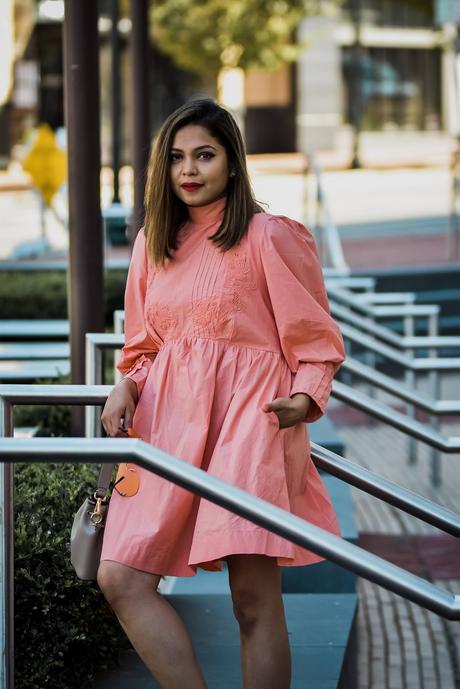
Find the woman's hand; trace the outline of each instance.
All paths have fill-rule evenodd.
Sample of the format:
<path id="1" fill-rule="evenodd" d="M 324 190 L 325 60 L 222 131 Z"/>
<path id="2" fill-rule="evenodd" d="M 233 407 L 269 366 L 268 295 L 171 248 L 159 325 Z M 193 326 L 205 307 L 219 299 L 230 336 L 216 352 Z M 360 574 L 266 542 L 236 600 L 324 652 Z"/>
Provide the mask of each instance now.
<path id="1" fill-rule="evenodd" d="M 270 403 L 265 404 L 262 409 L 265 412 L 273 411 L 278 417 L 280 428 L 285 428 L 293 426 L 304 419 L 311 405 L 311 398 L 307 395 L 303 393 L 297 393 L 288 398 L 284 397 L 277 398 Z"/>
<path id="2" fill-rule="evenodd" d="M 102 424 L 106 432 L 109 437 L 127 437 L 127 431 L 132 425 L 134 413 L 138 399 L 137 385 L 132 379 L 125 378 L 113 388 L 107 399 L 101 418 Z"/>

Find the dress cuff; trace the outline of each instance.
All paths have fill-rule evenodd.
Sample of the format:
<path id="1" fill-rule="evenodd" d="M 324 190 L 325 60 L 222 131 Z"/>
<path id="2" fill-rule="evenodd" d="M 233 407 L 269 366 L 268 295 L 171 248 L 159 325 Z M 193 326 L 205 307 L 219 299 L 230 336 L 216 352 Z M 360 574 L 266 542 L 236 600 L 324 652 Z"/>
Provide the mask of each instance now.
<path id="1" fill-rule="evenodd" d="M 317 420 L 323 415 L 332 387 L 332 382 L 336 366 L 327 362 L 325 363 L 305 363 L 301 362 L 298 370 L 294 377 L 290 397 L 298 393 L 302 393 L 307 395 L 311 398 L 312 402 L 303 422 L 307 423 L 311 423 Z"/>
<path id="2" fill-rule="evenodd" d="M 135 382 L 137 387 L 138 395 L 140 397 L 151 367 L 153 362 L 153 358 L 142 355 L 136 361 L 127 371 L 120 370 L 125 378 L 129 378 Z"/>

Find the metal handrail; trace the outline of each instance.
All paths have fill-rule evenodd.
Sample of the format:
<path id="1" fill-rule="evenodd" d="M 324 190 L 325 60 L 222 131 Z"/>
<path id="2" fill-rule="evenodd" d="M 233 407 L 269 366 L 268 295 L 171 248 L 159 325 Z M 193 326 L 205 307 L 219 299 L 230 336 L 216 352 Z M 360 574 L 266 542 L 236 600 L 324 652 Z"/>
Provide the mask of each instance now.
<path id="1" fill-rule="evenodd" d="M 382 316 L 389 317 L 393 315 L 405 317 L 409 316 L 418 317 L 433 317 L 438 315 L 440 311 L 439 305 L 433 304 L 410 304 L 396 305 L 385 307 L 374 306 L 366 303 L 356 298 L 357 295 L 335 286 L 330 286 L 328 293 L 329 297 L 352 308 L 366 316 L 373 318 L 377 316 Z"/>
<path id="2" fill-rule="evenodd" d="M 316 161 L 312 160 L 312 167 L 316 181 L 316 203 L 317 213 L 315 229 L 320 228 L 322 231 L 320 238 L 319 247 L 321 253 L 323 253 L 322 249 L 324 240 L 328 250 L 329 257 L 333 267 L 344 275 L 350 274 L 350 269 L 345 259 L 338 229 L 332 218 L 326 194 L 323 187 L 321 176 L 321 169 L 319 165 Z"/>
<path id="3" fill-rule="evenodd" d="M 2 439 L 1 454 L 9 461 L 47 461 L 51 458 L 59 458 L 59 461 L 98 462 L 102 460 L 120 462 L 133 462 L 154 473 L 221 506 L 302 547 L 307 548 L 347 569 L 396 593 L 448 619 L 460 620 L 460 595 L 454 595 L 411 573 L 290 513 L 221 480 L 187 463 L 150 446 L 142 441 L 133 439 L 31 439 Z"/>
<path id="4" fill-rule="evenodd" d="M 103 384 L 103 365 L 102 352 L 106 350 L 116 350 L 123 347 L 125 338 L 124 334 L 114 333 L 87 333 L 85 340 L 85 381 L 88 386 Z M 85 410 L 85 437 L 96 437 L 100 435 L 100 424 L 98 420 L 97 408 L 94 406 L 87 406 Z"/>
<path id="5" fill-rule="evenodd" d="M 460 357 L 437 357 L 415 358 L 402 353 L 368 335 L 362 333 L 352 326 L 342 323 L 340 326 L 343 337 L 361 345 L 366 349 L 370 350 L 400 365 L 404 368 L 417 372 L 422 371 L 426 372 L 433 371 L 453 371 L 460 370 Z"/>
<path id="6" fill-rule="evenodd" d="M 375 308 L 376 305 L 387 305 L 391 304 L 395 305 L 402 304 L 415 304 L 416 294 L 412 292 L 367 292 L 363 293 L 355 294 L 355 298 L 361 302 L 372 304 Z"/>
<path id="7" fill-rule="evenodd" d="M 341 369 L 346 371 L 355 375 L 376 387 L 387 392 L 396 397 L 414 405 L 434 416 L 440 416 L 451 415 L 460 413 L 460 400 L 436 400 L 422 396 L 404 385 L 396 381 L 392 378 L 365 364 L 349 356 L 348 356 L 342 364 Z"/>
<path id="8" fill-rule="evenodd" d="M 431 429 L 404 414 L 397 412 L 391 407 L 373 399 L 335 379 L 332 390 L 333 396 L 378 419 L 387 421 L 391 425 L 410 436 L 418 439 L 435 448 L 454 453 L 460 451 L 460 439 L 446 437 L 439 432 Z M 418 405 L 433 415 L 454 414 L 459 410 L 459 403 L 452 401 L 431 401 L 415 394 L 384 375 L 350 358 L 343 363 L 343 367 L 351 372 L 362 374 L 364 369 L 368 369 L 367 377 L 373 376 L 371 382 L 375 382 L 396 395 L 407 401 Z M 87 335 L 87 369 L 91 374 L 88 385 L 100 385 L 102 373 L 102 367 L 100 358 L 97 354 L 99 348 L 108 349 L 119 346 L 122 342 L 122 335 L 91 333 Z M 87 429 L 87 437 L 96 437 L 99 425 L 94 407 L 90 407 Z M 450 361 L 442 359 L 439 361 Z"/>
<path id="9" fill-rule="evenodd" d="M 370 334 L 391 344 L 398 348 L 410 350 L 415 349 L 430 349 L 435 350 L 439 349 L 460 347 L 460 336 L 404 336 L 391 330 L 387 327 L 354 312 L 350 309 L 331 300 L 330 305 L 331 314 L 339 321 L 344 321 L 359 328 L 366 331 Z M 124 310 L 116 310 L 114 313 L 114 320 L 115 332 L 120 334 L 124 332 L 124 325 L 125 315 Z M 365 279 L 359 278 L 348 278 L 359 281 Z"/>
<path id="10" fill-rule="evenodd" d="M 323 271 L 326 287 L 330 284 L 347 289 L 351 289 L 362 290 L 366 293 L 375 289 L 376 279 L 371 277 L 364 277 L 349 275 L 333 275 L 328 267 L 324 267 Z"/>
<path id="11" fill-rule="evenodd" d="M 399 509 L 420 519 L 426 523 L 436 527 L 445 532 L 457 537 L 460 536 L 460 515 L 453 512 L 416 493 L 411 491 L 384 477 L 356 464 L 325 448 L 312 442 L 311 447 L 311 455 L 317 468 L 322 469 L 351 485 Z"/>
<path id="12" fill-rule="evenodd" d="M 332 389 L 332 396 L 364 412 L 377 419 L 381 420 L 415 438 L 424 442 L 428 445 L 446 453 L 460 453 L 460 437 L 448 437 L 405 415 L 396 411 L 392 407 L 373 399 L 361 392 L 335 379 Z"/>
<path id="13" fill-rule="evenodd" d="M 460 412 L 460 401 L 450 400 L 435 400 L 419 395 L 392 378 L 357 360 L 352 357 L 348 356 L 342 364 L 341 368 L 371 383 L 375 386 L 419 407 L 425 411 L 435 416 L 452 415 Z M 87 346 L 87 356 L 86 365 L 88 385 L 94 385 L 101 384 L 102 363 L 98 357 L 97 352 L 122 347 L 124 343 L 124 335 L 94 333 L 89 333 L 86 340 Z M 434 360 L 428 359 L 429 363 Z M 399 359 L 397 363 L 402 363 Z"/>
<path id="14" fill-rule="evenodd" d="M 113 312 L 114 328 L 114 332 L 118 334 L 123 333 L 124 331 L 125 312 L 124 309 L 118 309 Z"/>
<path id="15" fill-rule="evenodd" d="M 391 330 L 390 329 L 354 312 L 347 307 L 330 300 L 330 307 L 331 313 L 340 323 L 345 322 L 362 330 L 400 349 L 439 349 L 460 347 L 460 336 L 403 336 Z"/>
<path id="16" fill-rule="evenodd" d="M 114 334 L 120 334 L 124 333 L 125 318 L 125 314 L 124 310 L 118 309 L 113 312 L 114 330 Z M 123 376 L 115 366 L 115 384 L 121 381 Z M 115 350 L 114 354 L 115 362 L 120 358 L 121 352 L 120 350 Z"/>
<path id="17" fill-rule="evenodd" d="M 451 371 L 460 370 L 460 357 L 436 357 L 414 358 L 399 352 L 377 341 L 369 336 L 364 335 L 354 328 L 346 324 L 340 324 L 341 330 L 344 337 L 349 339 L 401 365 L 402 367 L 416 371 Z M 124 335 L 107 333 L 86 333 L 86 356 L 87 384 L 94 384 L 94 370 L 102 365 L 96 362 L 94 351 L 117 349 L 124 345 Z M 423 347 L 429 346 L 431 341 L 435 342 L 438 338 L 423 338 L 424 342 Z M 406 338 L 409 342 L 420 338 Z M 455 339 L 460 345 L 460 337 Z M 450 343 L 444 346 L 451 346 Z"/>
<path id="18" fill-rule="evenodd" d="M 332 452 L 312 443 L 312 457 L 318 466 L 359 488 L 453 535 L 460 536 L 460 517 L 439 505 L 398 485 L 379 475 L 369 471 Z M 13 435 L 12 416 L 12 407 L 16 404 L 60 404 L 99 405 L 104 403 L 113 386 L 88 385 L 0 385 L 0 436 L 7 437 Z"/>

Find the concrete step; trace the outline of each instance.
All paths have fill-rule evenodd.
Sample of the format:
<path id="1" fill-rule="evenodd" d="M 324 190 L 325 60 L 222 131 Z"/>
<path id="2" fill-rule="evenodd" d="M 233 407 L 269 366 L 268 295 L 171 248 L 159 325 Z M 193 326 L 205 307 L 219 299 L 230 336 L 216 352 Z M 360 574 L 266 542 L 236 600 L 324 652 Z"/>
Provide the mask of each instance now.
<path id="1" fill-rule="evenodd" d="M 284 598 L 292 656 L 293 668 L 291 689 L 353 689 L 356 685 L 356 666 L 355 623 L 358 597 L 354 594 L 287 594 Z M 240 652 L 238 627 L 233 615 L 230 596 L 221 595 L 173 595 L 168 598 L 181 616 L 190 631 L 198 658 L 210 689 L 240 689 L 242 685 L 240 665 Z M 133 650 L 121 654 L 121 668 L 101 675 L 94 684 L 94 689 L 159 689 L 159 685 Z"/>
<path id="2" fill-rule="evenodd" d="M 0 361 L 0 381 L 6 382 L 33 381 L 36 379 L 45 379 L 49 378 L 53 379 L 70 374 L 70 360 L 29 361 L 24 361 Z"/>
<path id="3" fill-rule="evenodd" d="M 68 359 L 70 356 L 70 345 L 66 342 L 9 342 L 5 343 L 0 343 L 0 361 L 23 360 L 29 361 L 33 360 Z"/>
<path id="4" fill-rule="evenodd" d="M 17 340 L 42 338 L 53 339 L 68 339 L 70 328 L 68 320 L 49 319 L 43 320 L 31 320 L 27 319 L 15 320 L 10 320 L 2 319 L 0 322 L 0 340 L 11 339 Z"/>

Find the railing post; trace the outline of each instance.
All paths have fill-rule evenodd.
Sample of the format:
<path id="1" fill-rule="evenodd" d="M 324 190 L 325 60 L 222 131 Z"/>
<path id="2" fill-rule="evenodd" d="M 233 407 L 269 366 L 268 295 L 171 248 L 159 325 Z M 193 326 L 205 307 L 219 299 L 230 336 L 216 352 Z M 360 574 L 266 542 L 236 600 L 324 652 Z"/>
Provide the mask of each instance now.
<path id="1" fill-rule="evenodd" d="M 441 466 L 441 455 L 439 450 L 432 448 L 431 451 L 430 476 L 432 485 L 436 487 L 440 486 L 442 481 Z M 441 373 L 437 370 L 430 372 L 432 396 L 435 401 L 441 400 L 442 396 L 441 383 Z M 433 337 L 439 335 L 439 323 L 437 314 L 432 314 L 428 320 L 428 335 Z M 431 415 L 430 424 L 435 430 L 439 430 L 440 426 L 439 417 L 436 415 Z M 428 355 L 436 357 L 438 353 L 436 349 L 430 349 Z"/>
<path id="2" fill-rule="evenodd" d="M 124 310 L 115 310 L 114 313 L 114 333 L 119 334 L 124 334 L 124 319 L 125 317 Z M 121 381 L 123 377 L 116 367 L 116 365 L 121 355 L 121 350 L 117 349 L 114 352 L 114 378 L 115 384 Z"/>
<path id="3" fill-rule="evenodd" d="M 1 463 L 0 468 L 0 513 L 2 517 L 0 523 L 1 534 L 0 539 L 0 574 L 2 585 L 0 595 L 0 626 L 2 657 L 0 664 L 0 689 L 14 689 L 14 533 L 13 504 L 13 463 Z M 12 404 L 0 398 L 0 437 L 13 437 L 13 425 Z"/>
<path id="4" fill-rule="evenodd" d="M 417 462 L 417 450 L 416 439 L 412 437 L 408 437 L 407 441 L 408 463 L 412 465 Z M 415 320 L 413 316 L 404 316 L 404 337 L 410 337 L 415 335 Z M 405 382 L 409 388 L 416 390 L 416 373 L 413 369 L 407 368 L 405 374 Z M 406 412 L 409 417 L 415 419 L 415 409 L 414 405 L 406 405 Z M 414 350 L 407 350 L 405 353 L 408 358 L 413 359 L 414 355 Z"/>
<path id="5" fill-rule="evenodd" d="M 103 356 L 101 348 L 91 339 L 91 334 L 87 334 L 85 346 L 86 348 L 86 364 L 85 381 L 87 385 L 99 385 L 103 384 Z M 85 407 L 85 437 L 101 437 L 101 431 L 99 419 L 101 408 L 93 405 Z"/>

